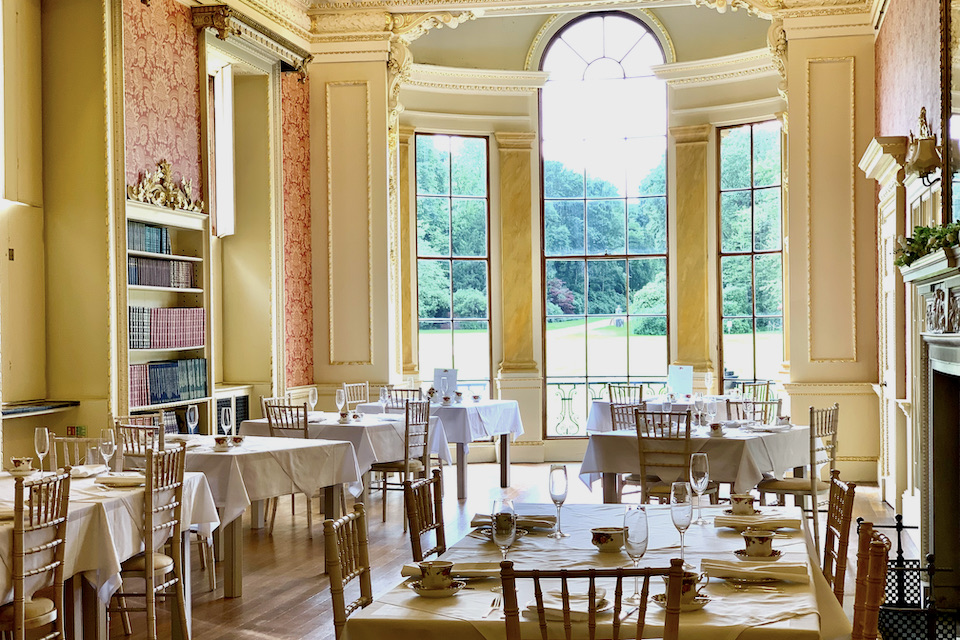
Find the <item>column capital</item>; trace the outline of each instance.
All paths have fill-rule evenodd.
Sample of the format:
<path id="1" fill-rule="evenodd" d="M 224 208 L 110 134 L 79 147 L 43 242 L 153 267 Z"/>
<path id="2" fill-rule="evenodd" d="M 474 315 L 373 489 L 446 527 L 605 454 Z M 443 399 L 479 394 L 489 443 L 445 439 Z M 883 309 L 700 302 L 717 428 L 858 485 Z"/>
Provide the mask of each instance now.
<path id="1" fill-rule="evenodd" d="M 533 144 L 536 140 L 536 133 L 532 132 L 495 132 L 494 134 L 499 147 L 502 149 L 523 150 L 532 150 Z"/>
<path id="2" fill-rule="evenodd" d="M 670 135 L 674 138 L 677 144 L 704 143 L 708 141 L 710 134 L 714 127 L 708 123 L 702 125 L 695 125 L 672 127 L 669 130 Z"/>
<path id="3" fill-rule="evenodd" d="M 410 140 L 415 133 L 415 128 L 407 126 L 400 126 L 397 128 L 398 134 L 398 140 L 399 144 L 404 145 L 409 144 Z"/>

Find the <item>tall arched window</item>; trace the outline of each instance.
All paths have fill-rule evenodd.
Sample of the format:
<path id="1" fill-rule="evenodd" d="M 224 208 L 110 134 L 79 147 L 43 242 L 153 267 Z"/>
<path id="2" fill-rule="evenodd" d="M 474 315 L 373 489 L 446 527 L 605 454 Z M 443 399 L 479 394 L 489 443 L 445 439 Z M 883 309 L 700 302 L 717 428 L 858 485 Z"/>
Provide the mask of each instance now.
<path id="1" fill-rule="evenodd" d="M 543 234 L 544 358 L 546 377 L 546 436 L 584 436 L 591 400 L 604 396 L 607 382 L 664 381 L 668 364 L 666 170 L 666 85 L 650 69 L 666 60 L 657 38 L 637 18 L 621 13 L 599 13 L 580 18 L 561 29 L 547 47 L 540 67 L 551 74 L 542 91 L 541 118 L 543 197 Z"/>

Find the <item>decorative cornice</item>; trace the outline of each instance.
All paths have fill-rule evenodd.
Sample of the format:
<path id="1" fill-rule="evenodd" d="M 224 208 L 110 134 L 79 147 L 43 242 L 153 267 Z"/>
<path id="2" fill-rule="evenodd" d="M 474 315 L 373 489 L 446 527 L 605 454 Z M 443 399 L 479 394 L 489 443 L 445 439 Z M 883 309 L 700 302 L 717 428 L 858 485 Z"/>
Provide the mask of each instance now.
<path id="1" fill-rule="evenodd" d="M 768 30 L 767 38 L 768 48 L 770 52 L 774 67 L 781 79 L 778 88 L 779 95 L 787 102 L 787 76 L 786 72 L 787 50 L 787 40 L 786 33 L 783 27 L 783 20 L 778 17 L 771 20 L 771 25 Z"/>
<path id="2" fill-rule="evenodd" d="M 672 127 L 668 131 L 678 145 L 682 144 L 705 143 L 709 140 L 709 136 L 713 128 L 711 124 L 704 124 L 700 125 L 696 125 Z"/>
<path id="3" fill-rule="evenodd" d="M 473 20 L 483 15 L 482 8 L 470 11 L 456 12 L 407 13 L 393 14 L 390 26 L 390 31 L 401 40 L 409 44 L 433 28 L 440 28 L 445 26 L 452 29 L 469 20 Z"/>
<path id="4" fill-rule="evenodd" d="M 144 172 L 139 182 L 133 185 L 127 185 L 127 199 L 168 208 L 203 213 L 203 200 L 194 200 L 192 194 L 192 185 L 190 180 L 182 180 L 180 185 L 172 179 L 170 163 L 165 159 L 159 161 L 155 172 Z"/>
<path id="5" fill-rule="evenodd" d="M 533 147 L 533 145 L 536 140 L 536 134 L 533 132 L 495 132 L 494 135 L 498 145 L 501 150 L 517 150 L 530 151 Z"/>
<path id="6" fill-rule="evenodd" d="M 412 64 L 406 86 L 451 93 L 466 92 L 473 94 L 531 93 L 544 85 L 548 77 L 546 72 L 527 72 L 457 68 L 434 65 Z"/>
<path id="7" fill-rule="evenodd" d="M 696 85 L 707 85 L 727 82 L 732 79 L 763 76 L 775 73 L 776 67 L 769 49 L 757 49 L 738 54 L 688 62 L 657 65 L 652 68 L 657 77 L 664 80 L 671 86 Z"/>

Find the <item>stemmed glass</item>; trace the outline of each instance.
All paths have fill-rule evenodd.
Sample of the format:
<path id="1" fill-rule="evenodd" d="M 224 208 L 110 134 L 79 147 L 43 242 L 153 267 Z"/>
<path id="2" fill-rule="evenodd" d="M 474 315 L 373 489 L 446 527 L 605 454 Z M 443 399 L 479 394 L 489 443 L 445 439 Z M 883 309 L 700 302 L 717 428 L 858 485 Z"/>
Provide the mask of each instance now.
<path id="1" fill-rule="evenodd" d="M 702 518 L 702 496 L 708 485 L 709 481 L 709 466 L 707 454 L 702 452 L 698 452 L 691 455 L 690 464 L 690 482 L 693 489 L 697 496 L 698 516 L 694 524 L 701 525 L 707 524 L 707 521 Z"/>
<path id="2" fill-rule="evenodd" d="M 185 412 L 185 417 L 188 429 L 188 433 L 196 433 L 199 422 L 199 411 L 197 405 L 188 405 Z"/>
<path id="3" fill-rule="evenodd" d="M 661 401 L 661 411 L 665 413 L 671 412 L 673 408 L 672 406 L 673 402 L 673 394 L 672 389 L 669 385 L 665 385 L 664 388 Z"/>
<path id="4" fill-rule="evenodd" d="M 387 405 L 389 401 L 389 392 L 386 387 L 381 387 L 379 393 L 379 397 L 380 413 L 385 413 Z"/>
<path id="5" fill-rule="evenodd" d="M 548 534 L 550 538 L 557 539 L 568 537 L 569 535 L 562 532 L 560 515 L 562 505 L 567 496 L 568 488 L 568 478 L 566 466 L 561 464 L 554 464 L 550 466 L 548 481 L 550 496 L 557 508 L 557 521 L 555 533 Z"/>
<path id="6" fill-rule="evenodd" d="M 682 561 L 684 560 L 684 534 L 691 523 L 692 515 L 691 487 L 689 482 L 673 482 L 671 486 L 670 501 L 672 521 L 680 534 L 681 544 L 681 552 L 680 556 Z"/>
<path id="7" fill-rule="evenodd" d="M 645 553 L 648 543 L 648 525 L 646 509 L 643 505 L 630 505 L 624 513 L 624 533 L 625 551 L 632 561 L 635 568 L 639 568 L 639 562 Z M 628 598 L 624 598 L 624 602 L 634 605 L 643 604 L 642 596 L 639 592 L 638 577 L 635 575 L 635 587 L 634 594 Z"/>
<path id="8" fill-rule="evenodd" d="M 315 386 L 309 389 L 308 401 L 309 407 L 311 412 L 314 411 L 316 406 L 318 402 L 318 392 Z"/>
<path id="9" fill-rule="evenodd" d="M 116 450 L 116 444 L 114 434 L 114 430 L 111 428 L 101 429 L 101 436 L 99 442 L 99 449 L 103 464 L 107 466 L 109 471 L 110 465 L 110 461 Z"/>
<path id="10" fill-rule="evenodd" d="M 39 459 L 39 470 L 43 472 L 43 461 L 49 451 L 49 433 L 47 427 L 37 427 L 35 430 L 35 451 Z"/>
<path id="11" fill-rule="evenodd" d="M 743 405 L 746 419 L 750 422 L 755 422 L 756 418 L 754 405 L 753 398 L 748 397 L 744 397 L 743 401 Z"/>
<path id="12" fill-rule="evenodd" d="M 511 500 L 501 500 L 499 501 L 494 501 L 493 508 L 491 512 L 492 539 L 502 553 L 502 559 L 506 560 L 508 551 L 510 547 L 514 542 L 516 538 L 517 526 L 516 528 L 517 516 Z"/>
<path id="13" fill-rule="evenodd" d="M 712 423 L 717 415 L 718 408 L 716 400 L 711 398 L 705 402 L 705 410 L 707 414 L 709 423 Z"/>
<path id="14" fill-rule="evenodd" d="M 697 413 L 697 424 L 702 426 L 702 414 L 704 409 L 705 403 L 704 394 L 701 392 L 696 392 L 694 396 L 694 407 Z"/>
<path id="15" fill-rule="evenodd" d="M 336 389 L 336 405 L 338 410 L 338 414 L 342 412 L 346 401 L 345 398 L 345 393 L 343 389 Z"/>
<path id="16" fill-rule="evenodd" d="M 224 434 L 233 434 L 233 419 L 231 407 L 223 407 L 221 411 L 221 429 Z"/>

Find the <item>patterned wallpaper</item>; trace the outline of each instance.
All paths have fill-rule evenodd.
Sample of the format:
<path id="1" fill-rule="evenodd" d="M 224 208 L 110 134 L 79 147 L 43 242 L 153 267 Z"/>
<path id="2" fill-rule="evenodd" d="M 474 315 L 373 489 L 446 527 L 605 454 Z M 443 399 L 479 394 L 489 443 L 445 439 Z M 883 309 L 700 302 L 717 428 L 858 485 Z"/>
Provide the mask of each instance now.
<path id="1" fill-rule="evenodd" d="M 917 134 L 917 120 L 921 107 L 926 107 L 931 127 L 938 135 L 940 130 L 939 61 L 939 0 L 890 0 L 875 47 L 876 61 L 876 133 L 881 136 L 907 136 L 912 129 Z"/>
<path id="2" fill-rule="evenodd" d="M 309 106 L 309 82 L 301 83 L 299 73 L 283 73 L 281 80 L 283 183 L 284 274 L 286 337 L 286 383 L 288 387 L 313 384 L 313 328 L 311 246 Z"/>
<path id="3" fill-rule="evenodd" d="M 186 179 L 192 182 L 194 197 L 202 198 L 201 187 L 199 66 L 198 33 L 193 26 L 190 9 L 174 0 L 155 0 L 148 6 L 137 0 L 123 0 L 124 97 L 125 113 L 125 170 L 127 183 L 136 183 L 141 172 L 154 170 L 159 159 L 166 159 L 171 163 L 175 180 Z"/>

